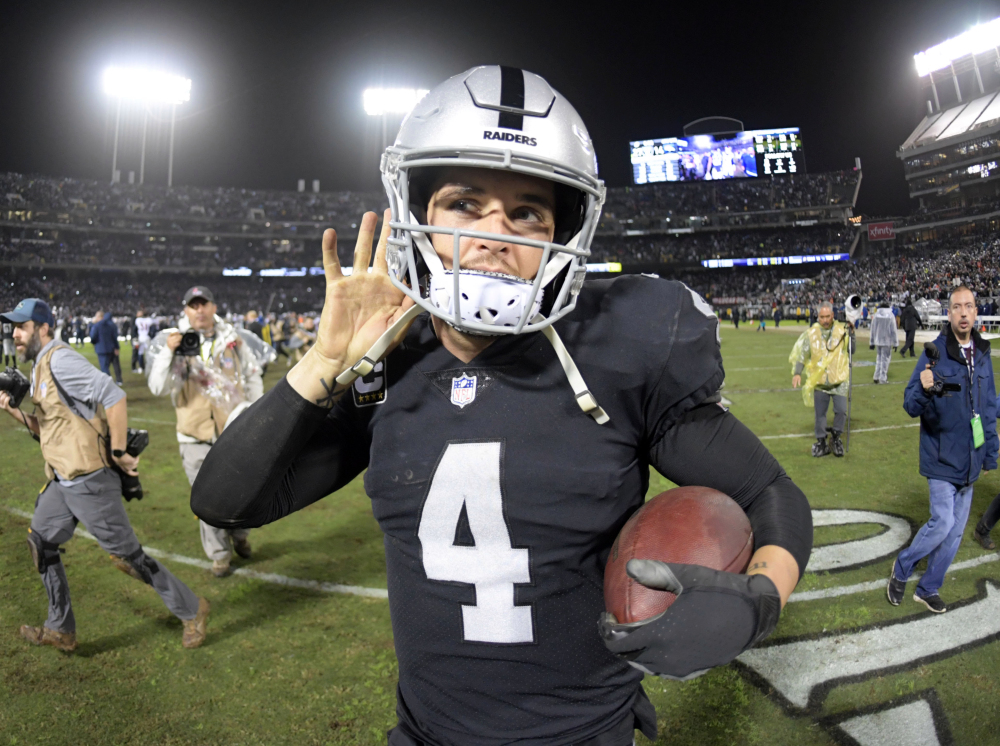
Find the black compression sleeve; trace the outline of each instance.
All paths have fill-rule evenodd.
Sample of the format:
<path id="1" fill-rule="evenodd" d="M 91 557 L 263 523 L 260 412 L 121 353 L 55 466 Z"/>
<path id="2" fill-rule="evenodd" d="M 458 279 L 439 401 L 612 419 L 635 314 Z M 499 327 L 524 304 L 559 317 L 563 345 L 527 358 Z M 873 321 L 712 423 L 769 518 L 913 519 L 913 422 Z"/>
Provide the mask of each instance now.
<path id="1" fill-rule="evenodd" d="M 341 409 L 327 410 L 305 400 L 284 379 L 230 424 L 211 449 L 191 490 L 191 509 L 203 521 L 219 528 L 253 528 L 275 521 L 314 502 L 344 486 L 367 466 L 368 454 L 366 439 L 353 433 Z"/>
<path id="2" fill-rule="evenodd" d="M 775 544 L 788 550 L 797 561 L 800 575 L 804 572 L 812 546 L 813 535 L 811 513 L 807 498 L 785 473 L 779 464 L 755 435 L 734 416 L 714 403 L 694 408 L 672 425 L 650 449 L 650 462 L 662 474 L 679 485 L 696 485 L 710 487 L 731 496 L 746 512 L 753 529 L 756 547 Z"/>

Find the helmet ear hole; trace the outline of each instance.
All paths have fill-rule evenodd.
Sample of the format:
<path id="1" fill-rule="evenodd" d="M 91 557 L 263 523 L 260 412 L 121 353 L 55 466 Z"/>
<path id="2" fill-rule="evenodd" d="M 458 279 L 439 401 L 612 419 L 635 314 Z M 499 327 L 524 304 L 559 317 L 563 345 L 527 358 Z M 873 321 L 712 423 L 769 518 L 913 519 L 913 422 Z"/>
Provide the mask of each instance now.
<path id="1" fill-rule="evenodd" d="M 555 183 L 555 230 L 553 239 L 556 243 L 565 244 L 575 235 L 579 232 L 583 225 L 585 217 L 586 196 L 582 191 L 561 183 Z"/>
<path id="2" fill-rule="evenodd" d="M 566 281 L 570 267 L 574 265 L 570 262 L 559 272 L 547 286 L 550 289 L 543 297 L 539 312 L 546 317 L 550 316 L 556 299 L 560 293 L 559 293 L 562 283 Z"/>

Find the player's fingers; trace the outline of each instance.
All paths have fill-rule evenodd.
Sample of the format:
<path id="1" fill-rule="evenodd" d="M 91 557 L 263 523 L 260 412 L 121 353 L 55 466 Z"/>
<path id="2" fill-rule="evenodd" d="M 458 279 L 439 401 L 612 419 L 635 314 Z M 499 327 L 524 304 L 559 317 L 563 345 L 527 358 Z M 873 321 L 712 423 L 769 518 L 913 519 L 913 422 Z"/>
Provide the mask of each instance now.
<path id="1" fill-rule="evenodd" d="M 375 255 L 374 267 L 374 271 L 388 274 L 387 259 L 386 255 L 388 242 L 391 231 L 389 225 L 391 218 L 391 211 L 387 208 L 383 214 L 383 223 L 381 232 Z"/>
<path id="2" fill-rule="evenodd" d="M 629 576 L 646 587 L 668 591 L 679 595 L 683 589 L 683 586 L 669 566 L 663 562 L 653 560 L 631 559 L 626 566 L 626 571 Z"/>
<path id="3" fill-rule="evenodd" d="M 370 264 L 374 233 L 377 222 L 377 215 L 373 212 L 366 212 L 363 216 L 361 222 L 354 254 L 354 259 L 353 272 L 356 273 L 366 271 Z"/>
<path id="4" fill-rule="evenodd" d="M 342 271 L 337 252 L 337 235 L 335 229 L 326 229 L 323 234 L 322 241 L 322 254 L 325 277 L 328 283 L 332 281 L 343 277 Z"/>

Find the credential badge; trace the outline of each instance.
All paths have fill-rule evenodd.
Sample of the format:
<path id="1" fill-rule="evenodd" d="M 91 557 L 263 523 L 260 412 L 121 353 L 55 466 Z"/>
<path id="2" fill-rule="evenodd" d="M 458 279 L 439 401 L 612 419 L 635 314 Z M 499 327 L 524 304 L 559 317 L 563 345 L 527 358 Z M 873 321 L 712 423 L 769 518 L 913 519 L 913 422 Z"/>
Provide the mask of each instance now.
<path id="1" fill-rule="evenodd" d="M 470 377 L 464 373 L 460 377 L 452 378 L 451 402 L 457 406 L 463 408 L 474 401 L 476 396 L 477 380 L 477 376 Z"/>

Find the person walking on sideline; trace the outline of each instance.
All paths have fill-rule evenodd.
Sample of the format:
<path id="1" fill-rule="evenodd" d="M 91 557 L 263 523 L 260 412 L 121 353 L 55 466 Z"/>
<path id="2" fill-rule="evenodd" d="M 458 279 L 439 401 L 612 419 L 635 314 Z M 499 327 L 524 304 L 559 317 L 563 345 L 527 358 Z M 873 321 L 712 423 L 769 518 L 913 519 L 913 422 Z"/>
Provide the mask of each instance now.
<path id="1" fill-rule="evenodd" d="M 918 312 L 911 299 L 908 299 L 900 318 L 901 325 L 906 335 L 904 345 L 899 351 L 904 358 L 908 348 L 911 357 L 915 357 L 914 347 L 915 333 L 918 327 L 923 326 Z"/>
<path id="2" fill-rule="evenodd" d="M 947 607 L 938 594 L 947 570 L 955 556 L 968 519 L 974 484 L 981 471 L 996 470 L 999 440 L 996 428 L 997 405 L 989 341 L 983 339 L 974 329 L 977 316 L 974 294 L 962 285 L 952 292 L 949 303 L 948 325 L 933 343 L 940 356 L 933 370 L 925 351 L 919 358 L 904 395 L 904 408 L 911 417 L 920 417 L 920 474 L 928 480 L 930 496 L 930 519 L 920 529 L 907 549 L 903 550 L 893 564 L 887 589 L 889 604 L 899 605 L 905 593 L 906 582 L 921 558 L 928 557 L 927 571 L 921 576 L 913 598 L 935 613 L 944 613 Z M 950 390 L 945 392 L 940 384 L 948 382 Z"/>

